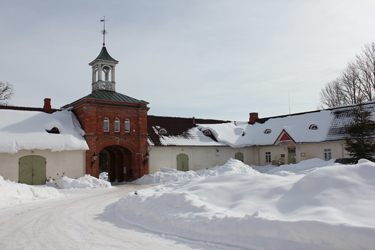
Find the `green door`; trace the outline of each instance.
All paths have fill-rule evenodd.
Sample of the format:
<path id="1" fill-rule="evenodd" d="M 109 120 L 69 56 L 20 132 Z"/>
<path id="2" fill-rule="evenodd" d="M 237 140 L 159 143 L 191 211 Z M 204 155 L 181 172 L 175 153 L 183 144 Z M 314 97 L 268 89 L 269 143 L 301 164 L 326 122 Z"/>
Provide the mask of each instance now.
<path id="1" fill-rule="evenodd" d="M 235 155 L 235 159 L 239 160 L 243 162 L 244 162 L 244 156 L 242 152 L 237 152 Z"/>
<path id="2" fill-rule="evenodd" d="M 177 156 L 177 170 L 184 171 L 188 171 L 189 169 L 189 162 L 188 155 L 184 154 L 180 154 L 178 155 Z"/>
<path id="3" fill-rule="evenodd" d="M 296 164 L 296 149 L 288 149 L 288 160 L 289 164 Z"/>
<path id="4" fill-rule="evenodd" d="M 46 178 L 46 159 L 40 156 L 36 156 L 32 155 L 34 156 L 25 156 L 19 159 L 19 183 L 23 183 L 31 185 L 41 185 L 45 184 Z"/>

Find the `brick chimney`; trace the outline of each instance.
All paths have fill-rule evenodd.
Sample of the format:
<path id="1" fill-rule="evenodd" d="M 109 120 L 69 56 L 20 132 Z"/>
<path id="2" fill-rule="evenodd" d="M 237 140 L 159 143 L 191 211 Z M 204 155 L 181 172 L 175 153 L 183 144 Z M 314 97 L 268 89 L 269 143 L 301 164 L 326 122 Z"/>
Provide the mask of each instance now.
<path id="1" fill-rule="evenodd" d="M 43 111 L 46 113 L 52 113 L 51 103 L 51 99 L 49 98 L 45 98 L 44 100 L 44 104 Z"/>
<path id="2" fill-rule="evenodd" d="M 254 112 L 249 114 L 250 115 L 249 120 L 248 124 L 249 123 L 250 124 L 254 124 L 258 119 L 258 113 Z"/>

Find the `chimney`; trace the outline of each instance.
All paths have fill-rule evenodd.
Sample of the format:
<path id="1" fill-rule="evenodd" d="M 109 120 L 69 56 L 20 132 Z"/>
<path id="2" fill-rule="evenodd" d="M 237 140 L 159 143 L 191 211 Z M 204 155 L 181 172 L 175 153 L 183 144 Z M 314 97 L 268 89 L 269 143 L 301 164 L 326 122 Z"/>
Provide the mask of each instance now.
<path id="1" fill-rule="evenodd" d="M 258 119 L 258 113 L 254 112 L 252 113 L 250 113 L 249 124 L 254 124 Z"/>
<path id="2" fill-rule="evenodd" d="M 52 113 L 51 103 L 51 99 L 49 98 L 45 98 L 44 100 L 44 104 L 43 111 L 46 113 Z"/>

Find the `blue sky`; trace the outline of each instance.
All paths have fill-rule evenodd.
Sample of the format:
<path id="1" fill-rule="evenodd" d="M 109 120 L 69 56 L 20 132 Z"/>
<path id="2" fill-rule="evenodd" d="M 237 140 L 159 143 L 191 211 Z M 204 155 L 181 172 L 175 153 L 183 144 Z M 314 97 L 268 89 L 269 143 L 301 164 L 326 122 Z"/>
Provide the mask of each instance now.
<path id="1" fill-rule="evenodd" d="M 0 0 L 0 12 L 1 32 L 0 81 L 13 83 L 16 95 L 11 100 L 11 105 L 39 107 L 43 105 L 43 98 L 52 98 L 52 106 L 57 108 L 91 93 L 91 67 L 87 64 L 95 59 L 101 50 L 102 40 L 100 19 L 105 15 L 107 20 L 106 46 L 111 56 L 119 61 L 116 70 L 117 91 L 135 98 L 148 101 L 151 115 L 209 118 L 247 121 L 249 112 L 258 112 L 260 117 L 281 115 L 289 113 L 289 98 L 291 113 L 315 110 L 319 103 L 319 92 L 324 85 L 338 76 L 366 43 L 375 42 L 375 14 L 375 1 L 366 0 L 294 1 L 189 0 L 183 1 L 172 0 L 74 1 L 8 1 Z"/>

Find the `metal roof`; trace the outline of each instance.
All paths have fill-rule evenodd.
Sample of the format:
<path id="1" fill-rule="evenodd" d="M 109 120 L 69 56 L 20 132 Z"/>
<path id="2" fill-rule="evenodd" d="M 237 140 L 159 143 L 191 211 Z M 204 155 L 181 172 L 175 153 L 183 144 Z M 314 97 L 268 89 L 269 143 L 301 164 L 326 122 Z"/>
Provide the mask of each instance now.
<path id="1" fill-rule="evenodd" d="M 64 106 L 64 107 L 68 107 L 75 103 L 84 99 L 93 99 L 111 101 L 121 102 L 132 103 L 145 104 L 149 104 L 149 103 L 143 100 L 139 100 L 125 95 L 123 94 L 112 91 L 102 90 L 98 90 L 69 104 Z"/>
<path id="2" fill-rule="evenodd" d="M 101 100 L 105 100 L 122 102 L 133 103 L 142 103 L 147 104 L 149 103 L 143 100 L 139 100 L 120 93 L 112 91 L 102 90 L 98 90 L 82 98 L 91 98 Z"/>
<path id="3" fill-rule="evenodd" d="M 101 51 L 97 58 L 90 63 L 90 66 L 94 61 L 98 60 L 102 60 L 111 61 L 117 63 L 118 63 L 118 61 L 111 57 L 107 51 L 106 47 L 103 46 Z"/>

